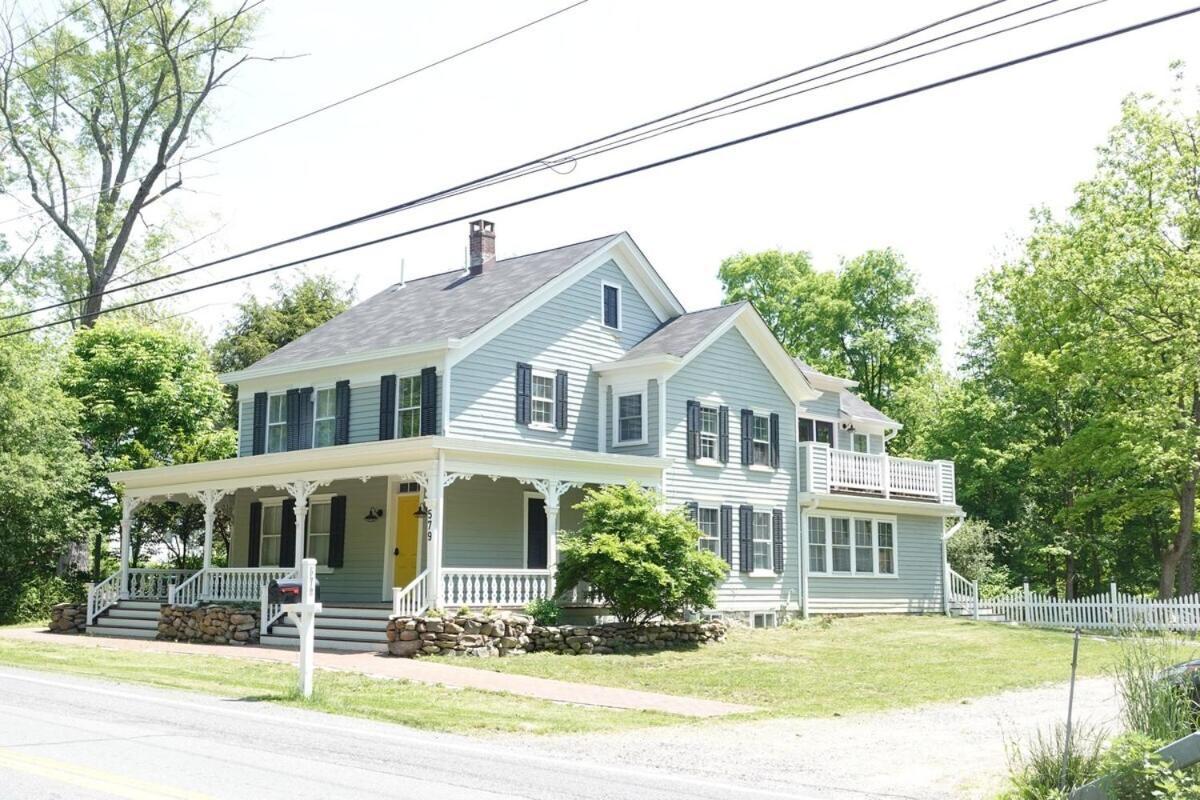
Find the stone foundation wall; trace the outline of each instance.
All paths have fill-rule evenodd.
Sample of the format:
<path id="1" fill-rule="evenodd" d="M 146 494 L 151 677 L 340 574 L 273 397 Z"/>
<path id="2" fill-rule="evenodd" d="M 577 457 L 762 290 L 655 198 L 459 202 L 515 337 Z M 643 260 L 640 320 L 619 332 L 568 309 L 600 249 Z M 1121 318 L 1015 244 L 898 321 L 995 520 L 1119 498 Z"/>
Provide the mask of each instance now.
<path id="1" fill-rule="evenodd" d="M 49 625 L 50 632 L 68 634 L 84 633 L 86 629 L 87 609 L 87 603 L 58 603 L 51 610 L 51 617 Z"/>
<path id="2" fill-rule="evenodd" d="M 258 608 L 215 604 L 192 607 L 164 604 L 160 607 L 157 638 L 165 640 L 199 642 L 223 644 L 240 644 L 255 643 L 259 642 L 260 628 L 259 622 L 260 612 Z"/>
<path id="3" fill-rule="evenodd" d="M 397 617 L 390 619 L 387 628 L 388 650 L 394 656 L 446 655 L 484 657 L 512 656 L 534 651 L 546 651 L 572 655 L 618 653 L 689 647 L 725 640 L 726 625 L 719 621 L 664 623 L 650 623 L 640 627 L 629 624 L 615 623 L 587 626 L 535 626 L 529 616 L 503 612 L 494 616 L 462 615 L 451 617 Z"/>
<path id="4" fill-rule="evenodd" d="M 570 655 L 621 653 L 691 647 L 710 642 L 721 642 L 725 639 L 726 625 L 719 620 L 699 622 L 655 622 L 640 626 L 627 623 L 611 623 L 589 626 L 534 626 L 529 633 L 529 651 L 547 651 Z"/>

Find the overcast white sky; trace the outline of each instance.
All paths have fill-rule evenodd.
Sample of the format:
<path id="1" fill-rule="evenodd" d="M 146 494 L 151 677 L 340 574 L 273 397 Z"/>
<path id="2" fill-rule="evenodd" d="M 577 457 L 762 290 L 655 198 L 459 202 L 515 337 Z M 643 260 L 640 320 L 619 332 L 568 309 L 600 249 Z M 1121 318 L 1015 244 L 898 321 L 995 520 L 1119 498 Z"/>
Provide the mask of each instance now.
<path id="1" fill-rule="evenodd" d="M 1065 208 L 1076 183 L 1085 177 L 1126 93 L 1169 88 L 1171 59 L 1200 62 L 1200 14 L 1163 26 L 605 185 L 492 215 L 502 258 L 627 229 L 689 310 L 720 302 L 716 268 L 728 254 L 774 248 L 808 251 L 826 269 L 871 247 L 893 246 L 904 254 L 940 310 L 944 359 L 950 364 L 972 314 L 967 300 L 974 280 L 1026 231 L 1031 207 Z M 593 0 L 555 19 L 324 115 L 182 168 L 188 194 L 176 194 L 182 242 L 217 229 L 218 233 L 185 254 L 197 262 L 428 193 L 900 33 L 982 1 L 737 2 Z M 209 131 L 212 145 L 231 140 L 431 61 L 563 6 L 570 0 L 507 2 L 329 2 L 267 0 L 256 53 L 306 57 L 247 67 L 221 95 Z M 811 115 L 1187 6 L 1184 1 L 1110 0 L 1092 8 L 978 44 L 583 162 L 568 176 L 549 173 L 468 195 L 210 271 L 217 277 L 447 218 L 692 148 Z M 410 278 L 462 265 L 466 222 L 310 265 L 356 284 L 361 299 L 398 280 L 402 258 Z M 186 296 L 177 305 L 214 334 L 248 292 L 266 297 L 272 280 L 265 278 Z M 984 15 L 1030 6 L 1037 0 L 1008 0 Z M 1084 0 L 1061 0 L 1029 16 L 1071 7 Z"/>

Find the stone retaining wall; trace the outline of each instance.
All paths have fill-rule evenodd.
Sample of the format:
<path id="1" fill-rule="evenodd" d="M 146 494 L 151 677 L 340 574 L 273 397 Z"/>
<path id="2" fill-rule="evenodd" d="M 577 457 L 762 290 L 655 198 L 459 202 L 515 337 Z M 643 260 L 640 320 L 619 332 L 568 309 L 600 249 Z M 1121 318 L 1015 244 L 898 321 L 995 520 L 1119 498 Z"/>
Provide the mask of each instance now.
<path id="1" fill-rule="evenodd" d="M 529 616 L 506 612 L 491 616 L 479 614 L 448 617 L 393 617 L 387 625 L 388 651 L 393 656 L 445 655 L 487 657 L 512 656 L 534 651 L 546 651 L 573 655 L 614 653 L 692 647 L 708 642 L 724 641 L 726 626 L 719 621 L 663 623 L 650 623 L 640 627 L 629 624 L 615 623 L 587 626 L 535 626 Z"/>
<path id="2" fill-rule="evenodd" d="M 50 632 L 68 634 L 84 633 L 86 629 L 87 603 L 58 603 L 51 610 L 51 617 L 49 625 Z"/>
<path id="3" fill-rule="evenodd" d="M 258 608 L 215 604 L 192 607 L 188 606 L 164 604 L 160 607 L 157 638 L 166 640 L 200 642 L 223 644 L 238 644 L 255 643 L 259 641 L 260 628 L 259 621 L 260 612 Z"/>

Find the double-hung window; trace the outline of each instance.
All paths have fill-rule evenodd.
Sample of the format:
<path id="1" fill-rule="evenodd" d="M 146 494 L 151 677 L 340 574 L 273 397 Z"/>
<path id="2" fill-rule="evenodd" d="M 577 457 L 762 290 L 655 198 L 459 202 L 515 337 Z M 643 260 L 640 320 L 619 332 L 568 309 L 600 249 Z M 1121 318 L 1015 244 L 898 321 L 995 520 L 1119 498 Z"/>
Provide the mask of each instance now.
<path id="1" fill-rule="evenodd" d="M 754 571 L 763 570 L 768 571 L 772 569 L 772 516 L 770 512 L 764 512 L 754 511 L 752 520 L 753 566 Z"/>
<path id="2" fill-rule="evenodd" d="M 619 393 L 616 396 L 616 444 L 633 444 L 645 442 L 645 429 L 644 424 L 645 402 L 644 392 Z"/>
<path id="3" fill-rule="evenodd" d="M 331 527 L 331 503 L 328 499 L 314 502 L 310 505 L 307 516 L 307 525 L 308 531 L 305 551 L 306 557 L 315 559 L 318 565 L 327 565 L 329 552 Z"/>
<path id="4" fill-rule="evenodd" d="M 699 455 L 700 459 L 718 460 L 719 417 L 717 408 L 701 407 L 700 412 L 700 430 Z"/>
<path id="5" fill-rule="evenodd" d="M 808 516 L 809 572 L 814 574 L 894 577 L 897 572 L 895 520 L 867 517 Z"/>
<path id="6" fill-rule="evenodd" d="M 770 421 L 768 415 L 754 414 L 752 420 L 752 464 L 770 466 Z"/>
<path id="7" fill-rule="evenodd" d="M 876 521 L 878 574 L 894 575 L 896 570 L 894 532 L 892 523 L 887 521 Z"/>
<path id="8" fill-rule="evenodd" d="M 544 426 L 554 426 L 555 390 L 555 378 L 554 374 L 534 372 L 532 376 L 531 409 L 530 420 L 532 424 Z"/>
<path id="9" fill-rule="evenodd" d="M 826 522 L 825 517 L 809 517 L 807 522 L 808 528 L 809 560 L 808 568 L 810 572 L 823 573 L 827 571 L 826 554 L 827 539 Z"/>
<path id="10" fill-rule="evenodd" d="M 851 551 L 850 520 L 846 518 L 832 518 L 831 523 L 831 571 L 835 573 L 852 573 Z"/>
<path id="11" fill-rule="evenodd" d="M 266 435 L 266 452 L 271 453 L 287 451 L 287 399 L 285 393 L 271 394 L 268 399 L 268 413 Z"/>
<path id="12" fill-rule="evenodd" d="M 698 511 L 697 523 L 701 533 L 699 544 L 700 549 L 707 549 L 720 557 L 720 536 L 719 509 L 715 507 L 700 507 Z"/>
<path id="13" fill-rule="evenodd" d="M 857 453 L 867 453 L 869 449 L 868 444 L 868 438 L 866 434 L 858 433 L 854 433 L 853 436 L 852 443 L 853 451 Z"/>
<path id="14" fill-rule="evenodd" d="M 422 398 L 421 379 L 419 375 L 398 377 L 397 384 L 397 401 L 398 407 L 396 433 L 397 438 L 408 438 L 420 436 L 420 423 Z"/>
<path id="15" fill-rule="evenodd" d="M 336 416 L 336 390 L 332 387 L 316 389 L 314 398 L 313 447 L 323 447 L 333 445 L 335 440 Z"/>
<path id="16" fill-rule="evenodd" d="M 874 571 L 873 564 L 873 544 L 872 521 L 868 519 L 854 519 L 855 539 L 855 573 L 870 573 Z"/>
<path id="17" fill-rule="evenodd" d="M 260 552 L 259 566 L 279 566 L 280 558 L 282 523 L 282 505 L 278 502 L 270 505 L 264 504 L 262 508 Z"/>

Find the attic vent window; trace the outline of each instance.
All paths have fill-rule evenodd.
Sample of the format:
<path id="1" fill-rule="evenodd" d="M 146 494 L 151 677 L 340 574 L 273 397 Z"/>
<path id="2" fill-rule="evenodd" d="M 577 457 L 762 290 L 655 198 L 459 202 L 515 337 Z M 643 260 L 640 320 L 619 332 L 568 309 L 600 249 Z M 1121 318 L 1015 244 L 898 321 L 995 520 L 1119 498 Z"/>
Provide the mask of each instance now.
<path id="1" fill-rule="evenodd" d="M 602 319 L 605 327 L 616 330 L 620 330 L 621 324 L 621 291 L 619 286 L 606 283 L 602 283 Z"/>

